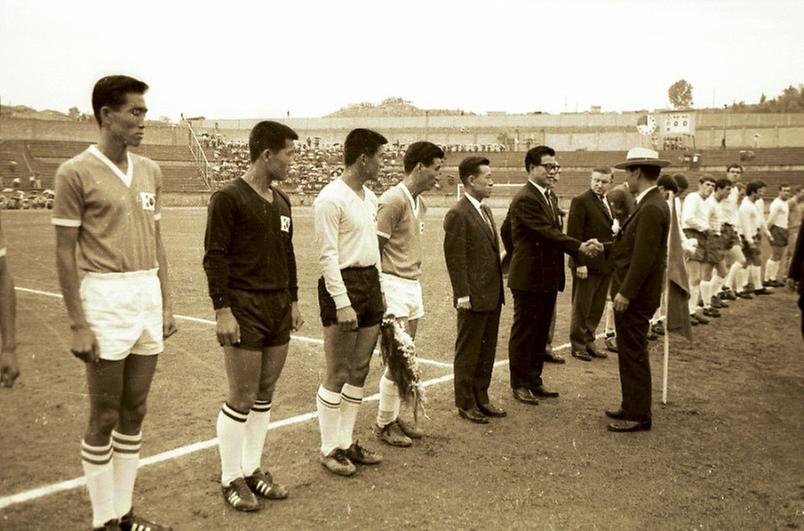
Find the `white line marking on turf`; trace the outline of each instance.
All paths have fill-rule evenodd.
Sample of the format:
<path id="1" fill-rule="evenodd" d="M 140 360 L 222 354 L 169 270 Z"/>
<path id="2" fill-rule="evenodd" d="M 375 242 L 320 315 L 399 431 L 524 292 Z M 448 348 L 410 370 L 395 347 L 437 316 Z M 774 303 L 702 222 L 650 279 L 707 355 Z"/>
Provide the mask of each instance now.
<path id="1" fill-rule="evenodd" d="M 84 476 L 47 485 L 0 498 L 0 509 L 30 501 L 53 494 L 85 486 L 86 482 Z M 140 460 L 139 467 L 155 464 L 174 459 L 217 446 L 217 438 L 190 444 L 144 458 Z M 309 412 L 273 422 L 269 426 L 269 431 L 305 422 L 317 418 L 317 412 Z M 451 373 L 422 382 L 424 388 L 454 380 L 454 374 Z M 61 298 L 59 294 L 24 288 L 15 288 L 18 290 L 52 297 Z M 379 393 L 364 398 L 364 402 L 373 402 L 379 400 Z M 553 351 L 565 350 L 570 347 L 569 342 L 553 348 Z M 494 363 L 494 368 L 508 364 L 508 360 L 500 360 Z"/>

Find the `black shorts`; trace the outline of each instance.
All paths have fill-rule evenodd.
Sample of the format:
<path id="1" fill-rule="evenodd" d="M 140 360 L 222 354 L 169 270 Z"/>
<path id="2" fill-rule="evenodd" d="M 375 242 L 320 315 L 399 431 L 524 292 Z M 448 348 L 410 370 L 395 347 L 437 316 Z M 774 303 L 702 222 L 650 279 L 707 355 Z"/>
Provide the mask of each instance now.
<path id="1" fill-rule="evenodd" d="M 232 312 L 240 329 L 240 342 L 237 347 L 250 350 L 262 350 L 268 347 L 283 345 L 289 342 L 291 326 L 291 301 L 288 290 L 264 291 L 251 291 L 230 289 L 229 293 Z"/>
<path id="2" fill-rule="evenodd" d="M 724 223 L 721 228 L 721 236 L 724 250 L 729 250 L 736 245 L 740 244 L 738 236 L 733 225 Z"/>
<path id="3" fill-rule="evenodd" d="M 357 315 L 358 328 L 375 326 L 381 322 L 385 310 L 380 285 L 379 274 L 376 266 L 368 267 L 352 267 L 341 270 L 341 274 L 353 309 Z M 337 318 L 335 302 L 327 290 L 322 276 L 318 282 L 318 295 L 321 320 L 324 327 L 337 324 Z"/>
<path id="4" fill-rule="evenodd" d="M 789 240 L 789 230 L 775 225 L 774 225 L 769 228 L 772 237 L 771 242 L 771 246 L 778 247 L 787 247 Z"/>

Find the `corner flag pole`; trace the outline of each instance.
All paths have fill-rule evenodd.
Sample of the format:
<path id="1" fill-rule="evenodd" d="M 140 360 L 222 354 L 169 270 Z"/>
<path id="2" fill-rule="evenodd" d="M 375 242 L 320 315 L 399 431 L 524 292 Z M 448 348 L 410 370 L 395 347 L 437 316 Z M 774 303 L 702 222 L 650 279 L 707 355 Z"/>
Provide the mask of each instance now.
<path id="1" fill-rule="evenodd" d="M 663 302 L 664 306 L 665 320 L 664 324 L 665 330 L 663 345 L 663 364 L 662 387 L 662 405 L 667 404 L 668 382 L 669 358 L 669 332 L 667 324 L 668 319 L 669 295 L 669 285 L 670 281 L 669 274 L 669 268 L 670 238 L 668 237 L 667 249 L 668 257 L 666 265 Z M 675 208 L 675 200 L 673 192 L 670 192 L 669 201 L 671 208 Z M 671 220 L 673 219 L 671 214 Z"/>

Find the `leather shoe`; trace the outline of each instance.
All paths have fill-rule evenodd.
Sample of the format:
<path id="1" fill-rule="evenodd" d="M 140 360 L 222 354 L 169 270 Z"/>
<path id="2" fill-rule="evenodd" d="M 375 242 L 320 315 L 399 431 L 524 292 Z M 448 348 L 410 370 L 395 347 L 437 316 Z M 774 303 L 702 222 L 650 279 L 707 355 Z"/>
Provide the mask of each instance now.
<path id="1" fill-rule="evenodd" d="M 530 390 L 532 394 L 538 397 L 549 398 L 554 398 L 559 396 L 559 392 L 551 391 L 547 390 L 543 385 L 539 385 L 539 386 L 531 388 Z"/>
<path id="2" fill-rule="evenodd" d="M 589 362 L 592 361 L 592 357 L 586 352 L 584 351 L 579 351 L 573 350 L 571 354 L 574 357 L 580 360 Z"/>
<path id="3" fill-rule="evenodd" d="M 490 403 L 484 404 L 478 404 L 478 409 L 485 415 L 489 417 L 504 417 L 508 414 L 501 408 L 497 407 Z"/>
<path id="4" fill-rule="evenodd" d="M 610 418 L 617 420 L 626 420 L 627 416 L 626 412 L 620 408 L 616 410 L 605 410 L 605 415 Z"/>
<path id="5" fill-rule="evenodd" d="M 588 355 L 589 355 L 593 358 L 598 358 L 603 359 L 608 358 L 608 355 L 604 352 L 596 349 L 596 348 L 591 346 L 587 346 L 586 351 Z"/>
<path id="6" fill-rule="evenodd" d="M 459 416 L 469 421 L 480 424 L 486 424 L 489 422 L 487 417 L 476 407 L 469 409 L 458 409 Z"/>
<path id="7" fill-rule="evenodd" d="M 629 421 L 625 420 L 611 423 L 607 427 L 607 429 L 612 432 L 626 432 L 647 431 L 651 430 L 652 424 L 651 420 L 639 421 Z"/>
<path id="8" fill-rule="evenodd" d="M 515 399 L 526 404 L 533 405 L 538 405 L 539 401 L 533 394 L 529 388 L 522 387 L 512 389 L 512 392 Z"/>
<path id="9" fill-rule="evenodd" d="M 566 362 L 565 358 L 557 354 L 555 354 L 550 351 L 545 353 L 544 357 L 544 361 L 551 363 L 563 364 Z"/>

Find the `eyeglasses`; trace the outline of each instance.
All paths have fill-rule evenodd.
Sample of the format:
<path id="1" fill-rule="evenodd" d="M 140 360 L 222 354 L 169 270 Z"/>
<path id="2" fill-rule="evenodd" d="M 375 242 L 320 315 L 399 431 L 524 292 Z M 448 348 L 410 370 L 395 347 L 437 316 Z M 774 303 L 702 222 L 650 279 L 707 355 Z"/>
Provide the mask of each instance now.
<path id="1" fill-rule="evenodd" d="M 545 164 L 540 164 L 538 165 L 544 167 L 545 171 L 550 172 L 554 171 L 556 172 L 560 172 L 561 168 L 560 164 L 556 163 L 543 163 Z"/>

